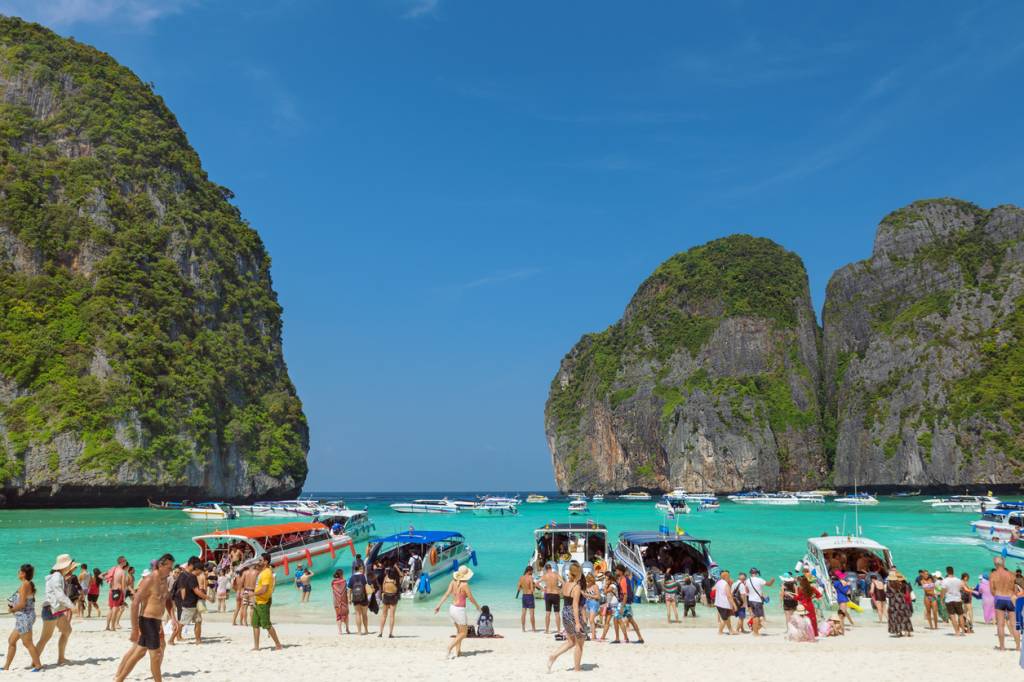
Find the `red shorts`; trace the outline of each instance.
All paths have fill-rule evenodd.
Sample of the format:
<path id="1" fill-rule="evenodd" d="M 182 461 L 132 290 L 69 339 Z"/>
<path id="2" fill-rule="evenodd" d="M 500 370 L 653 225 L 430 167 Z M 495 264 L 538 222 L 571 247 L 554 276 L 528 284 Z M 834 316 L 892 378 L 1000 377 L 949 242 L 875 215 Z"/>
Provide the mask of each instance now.
<path id="1" fill-rule="evenodd" d="M 125 596 L 123 590 L 110 590 L 108 597 L 108 606 L 113 607 L 120 607 L 124 605 L 125 601 Z"/>

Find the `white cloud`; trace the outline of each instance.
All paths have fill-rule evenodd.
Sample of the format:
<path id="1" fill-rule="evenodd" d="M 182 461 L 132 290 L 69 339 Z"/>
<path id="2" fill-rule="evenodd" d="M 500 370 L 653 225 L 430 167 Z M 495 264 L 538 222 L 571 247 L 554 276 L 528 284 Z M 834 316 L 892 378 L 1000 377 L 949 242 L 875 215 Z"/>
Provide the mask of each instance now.
<path id="1" fill-rule="evenodd" d="M 114 22 L 136 27 L 143 27 L 160 18 L 178 13 L 199 0 L 0 0 L 0 14 L 12 15 L 53 27 L 64 27 L 85 23 Z"/>
<path id="2" fill-rule="evenodd" d="M 403 14 L 403 18 L 408 19 L 416 19 L 434 15 L 440 5 L 440 0 L 412 0 Z"/>

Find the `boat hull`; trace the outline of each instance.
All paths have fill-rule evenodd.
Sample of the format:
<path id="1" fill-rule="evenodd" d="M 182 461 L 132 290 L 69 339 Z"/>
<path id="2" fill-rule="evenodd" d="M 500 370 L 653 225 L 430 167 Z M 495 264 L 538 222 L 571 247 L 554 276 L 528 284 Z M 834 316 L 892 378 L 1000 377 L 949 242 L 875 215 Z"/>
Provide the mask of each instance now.
<path id="1" fill-rule="evenodd" d="M 336 536 L 327 541 L 310 544 L 303 548 L 298 548 L 276 553 L 272 553 L 271 566 L 276 577 L 291 577 L 299 567 L 311 570 L 316 575 L 328 575 L 341 563 L 354 557 L 355 553 L 351 538 L 347 536 Z"/>
<path id="2" fill-rule="evenodd" d="M 458 509 L 453 507 L 449 508 L 430 505 L 423 505 L 399 503 L 391 505 L 391 509 L 397 513 L 412 514 L 453 514 L 458 513 Z"/>

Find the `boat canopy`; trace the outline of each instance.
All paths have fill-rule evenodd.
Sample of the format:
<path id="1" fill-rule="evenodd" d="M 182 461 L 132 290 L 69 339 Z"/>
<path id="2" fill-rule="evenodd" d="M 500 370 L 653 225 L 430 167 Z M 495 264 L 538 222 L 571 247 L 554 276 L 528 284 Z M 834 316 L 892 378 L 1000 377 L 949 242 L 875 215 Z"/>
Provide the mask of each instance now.
<path id="1" fill-rule="evenodd" d="M 217 530 L 205 537 L 215 536 L 242 537 L 252 539 L 257 539 L 311 531 L 323 531 L 326 527 L 320 523 L 298 522 L 289 523 L 255 526 L 225 530 Z"/>
<path id="2" fill-rule="evenodd" d="M 453 538 L 463 538 L 462 533 L 451 531 L 415 530 L 381 537 L 377 536 L 373 537 L 370 541 L 374 543 L 400 542 L 405 543 L 428 544 L 442 541 Z"/>
<path id="3" fill-rule="evenodd" d="M 552 532 L 606 532 L 606 525 L 591 522 L 581 523 L 575 523 L 571 522 L 565 523 L 551 522 L 535 530 L 535 534 L 547 531 Z"/>
<path id="4" fill-rule="evenodd" d="M 825 536 L 808 539 L 808 545 L 818 549 L 823 552 L 828 550 L 849 549 L 857 548 L 888 552 L 888 548 L 868 538 L 851 536 Z"/>
<path id="5" fill-rule="evenodd" d="M 620 539 L 638 545 L 643 545 L 658 542 L 668 542 L 679 541 L 707 544 L 711 541 L 696 538 L 686 533 L 672 534 L 665 534 L 653 531 L 626 531 L 619 534 Z"/>

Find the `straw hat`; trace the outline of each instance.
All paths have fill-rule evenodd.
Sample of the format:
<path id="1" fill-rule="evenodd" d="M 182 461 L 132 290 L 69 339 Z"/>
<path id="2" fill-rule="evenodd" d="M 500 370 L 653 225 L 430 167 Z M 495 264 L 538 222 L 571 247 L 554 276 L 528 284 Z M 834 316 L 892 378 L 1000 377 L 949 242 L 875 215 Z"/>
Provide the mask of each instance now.
<path id="1" fill-rule="evenodd" d="M 904 581 L 906 580 L 902 573 L 894 568 L 889 572 L 888 577 L 888 581 Z"/>
<path id="2" fill-rule="evenodd" d="M 466 582 L 470 580 L 473 576 L 473 572 L 467 565 L 461 565 L 457 571 L 453 574 L 452 579 L 457 581 Z"/>
<path id="3" fill-rule="evenodd" d="M 807 611 L 805 607 L 801 604 L 802 605 L 798 605 L 794 612 L 799 615 L 807 615 Z"/>
<path id="4" fill-rule="evenodd" d="M 55 571 L 66 572 L 72 570 L 78 566 L 78 564 L 74 562 L 69 554 L 60 554 L 57 558 L 55 563 L 51 569 Z"/>

